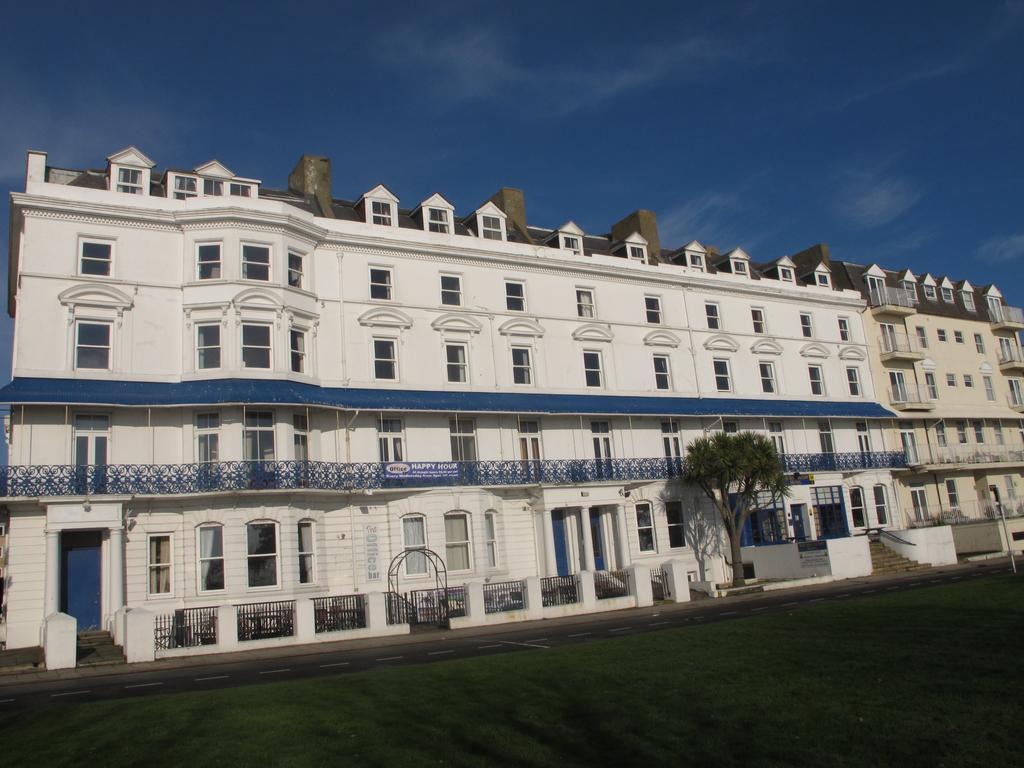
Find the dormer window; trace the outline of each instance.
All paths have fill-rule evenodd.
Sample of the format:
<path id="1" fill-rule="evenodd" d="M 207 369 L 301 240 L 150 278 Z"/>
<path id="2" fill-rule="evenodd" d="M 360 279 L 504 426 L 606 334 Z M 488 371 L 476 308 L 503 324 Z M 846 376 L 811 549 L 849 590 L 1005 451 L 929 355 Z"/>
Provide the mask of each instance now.
<path id="1" fill-rule="evenodd" d="M 221 180 L 211 179 L 203 179 L 203 192 L 205 196 L 223 196 L 223 183 Z"/>
<path id="2" fill-rule="evenodd" d="M 917 286 L 915 282 L 910 280 L 900 280 L 900 286 L 913 304 L 918 302 Z"/>
<path id="3" fill-rule="evenodd" d="M 251 197 L 251 185 L 234 183 L 229 183 L 229 194 L 232 196 Z"/>
<path id="4" fill-rule="evenodd" d="M 646 263 L 646 250 L 643 246 L 635 245 L 630 245 L 628 249 L 629 259 L 633 261 L 638 261 L 642 263 Z"/>
<path id="5" fill-rule="evenodd" d="M 747 265 L 745 261 L 741 260 L 733 260 L 731 263 L 733 273 L 746 276 L 748 275 Z"/>
<path id="6" fill-rule="evenodd" d="M 149 195 L 151 172 L 154 162 L 135 147 L 128 147 L 108 156 L 107 185 L 110 190 L 126 194 Z"/>
<path id="7" fill-rule="evenodd" d="M 817 272 L 816 275 L 816 285 L 823 287 L 830 287 L 830 278 L 828 274 L 823 272 Z"/>
<path id="8" fill-rule="evenodd" d="M 440 233 L 445 234 L 449 234 L 449 228 L 448 211 L 438 208 L 428 208 L 428 228 L 430 232 Z"/>
<path id="9" fill-rule="evenodd" d="M 576 255 L 582 255 L 582 250 L 580 246 L 580 240 L 578 237 L 567 235 L 562 235 L 562 245 L 563 249 L 571 251 Z"/>
<path id="10" fill-rule="evenodd" d="M 384 226 L 392 226 L 392 211 L 391 204 L 386 201 L 371 201 L 371 223 Z"/>
<path id="11" fill-rule="evenodd" d="M 935 301 L 937 297 L 936 292 L 935 285 L 925 284 L 924 287 L 924 293 L 927 300 L 931 301 Z"/>
<path id="12" fill-rule="evenodd" d="M 973 294 L 972 292 L 966 290 L 962 292 L 963 304 L 967 310 L 972 312 L 976 312 L 976 307 Z"/>
<path id="13" fill-rule="evenodd" d="M 794 280 L 793 270 L 788 267 L 780 267 L 778 271 L 780 281 L 788 282 L 792 283 Z"/>
<path id="14" fill-rule="evenodd" d="M 174 176 L 173 199 L 182 200 L 198 196 L 197 179 L 185 176 Z"/>
<path id="15" fill-rule="evenodd" d="M 117 191 L 130 194 L 143 194 L 142 179 L 142 171 L 138 169 L 126 168 L 119 168 L 117 179 Z"/>
<path id="16" fill-rule="evenodd" d="M 688 258 L 689 266 L 700 271 L 704 271 L 705 268 L 703 256 L 697 253 L 690 253 Z"/>
<path id="17" fill-rule="evenodd" d="M 480 223 L 480 233 L 483 238 L 501 241 L 505 239 L 502 219 L 496 216 L 482 215 L 479 217 Z"/>
<path id="18" fill-rule="evenodd" d="M 941 293 L 943 301 L 949 303 L 953 303 L 954 299 L 954 293 L 952 287 L 942 286 L 941 289 Z"/>

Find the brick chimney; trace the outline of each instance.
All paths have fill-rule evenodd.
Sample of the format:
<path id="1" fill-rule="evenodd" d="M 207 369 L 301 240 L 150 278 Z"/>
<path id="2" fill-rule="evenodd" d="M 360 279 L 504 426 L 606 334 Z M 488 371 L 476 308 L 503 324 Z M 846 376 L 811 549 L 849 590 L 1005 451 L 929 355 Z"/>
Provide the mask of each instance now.
<path id="1" fill-rule="evenodd" d="M 533 242 L 527 229 L 527 224 L 524 193 L 519 189 L 503 187 L 489 199 L 508 216 L 508 224 L 513 227 L 522 239 L 528 243 Z"/>
<path id="2" fill-rule="evenodd" d="M 612 242 L 620 242 L 633 233 L 638 233 L 648 242 L 648 253 L 649 263 L 654 264 L 660 263 L 660 241 L 655 212 L 639 208 L 612 226 L 611 236 Z"/>
<path id="3" fill-rule="evenodd" d="M 331 162 L 329 157 L 303 154 L 288 178 L 288 187 L 290 191 L 304 196 L 307 201 L 314 202 L 321 217 L 335 218 L 332 202 Z"/>

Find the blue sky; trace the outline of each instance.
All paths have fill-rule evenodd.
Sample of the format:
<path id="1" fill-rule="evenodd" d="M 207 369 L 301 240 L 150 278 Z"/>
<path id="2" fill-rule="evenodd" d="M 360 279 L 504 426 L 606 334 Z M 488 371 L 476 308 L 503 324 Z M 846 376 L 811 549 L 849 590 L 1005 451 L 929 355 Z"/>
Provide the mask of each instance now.
<path id="1" fill-rule="evenodd" d="M 638 206 L 657 212 L 664 246 L 697 239 L 724 249 L 740 245 L 759 261 L 772 259 L 824 240 L 835 257 L 999 284 L 1011 305 L 1024 305 L 1024 98 L 1024 0 L 947 3 L 722 2 L 716 3 L 516 3 L 512 14 L 493 3 L 330 3 L 276 4 L 178 3 L 172 5 L 51 3 L 8 8 L 0 34 L 0 192 L 22 187 L 25 149 L 48 150 L 51 165 L 101 167 L 108 153 L 133 143 L 160 166 L 192 167 L 215 157 L 240 174 L 279 188 L 303 151 L 332 157 L 335 196 L 353 198 L 382 181 L 410 206 L 439 190 L 464 214 L 504 185 L 524 188 L 530 222 L 547 227 L 573 219 L 586 231 L 601 232 Z M 8 365 L 10 322 L 0 325 L 0 365 Z M 0 243 L 7 243 L 7 215 L 0 217 Z"/>

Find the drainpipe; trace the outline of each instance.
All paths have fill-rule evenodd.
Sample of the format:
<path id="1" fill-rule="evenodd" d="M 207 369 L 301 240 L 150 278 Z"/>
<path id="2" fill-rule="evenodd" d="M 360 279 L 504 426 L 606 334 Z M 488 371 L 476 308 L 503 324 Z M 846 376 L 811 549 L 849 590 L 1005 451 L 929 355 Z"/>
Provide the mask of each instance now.
<path id="1" fill-rule="evenodd" d="M 360 409 L 356 409 L 351 418 L 346 424 L 344 429 L 345 439 L 345 455 L 346 463 L 351 463 L 351 450 L 350 439 L 351 426 L 360 413 Z"/>

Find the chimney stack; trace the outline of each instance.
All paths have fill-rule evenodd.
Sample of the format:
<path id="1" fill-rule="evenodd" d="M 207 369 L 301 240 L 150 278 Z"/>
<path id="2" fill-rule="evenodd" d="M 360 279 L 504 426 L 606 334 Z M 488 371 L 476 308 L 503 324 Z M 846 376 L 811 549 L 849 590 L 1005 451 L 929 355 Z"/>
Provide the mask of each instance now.
<path id="1" fill-rule="evenodd" d="M 294 193 L 303 195 L 307 201 L 314 202 L 319 210 L 320 217 L 335 218 L 332 202 L 331 162 L 329 157 L 303 154 L 288 178 L 288 189 Z"/>
<path id="2" fill-rule="evenodd" d="M 634 233 L 638 233 L 648 242 L 648 257 L 649 263 L 654 264 L 660 263 L 660 241 L 655 212 L 643 209 L 638 209 L 613 225 L 611 233 L 612 242 L 620 242 Z"/>
<path id="3" fill-rule="evenodd" d="M 524 192 L 519 189 L 503 187 L 489 199 L 508 216 L 508 222 L 525 242 L 529 243 L 533 242 L 527 229 Z"/>

